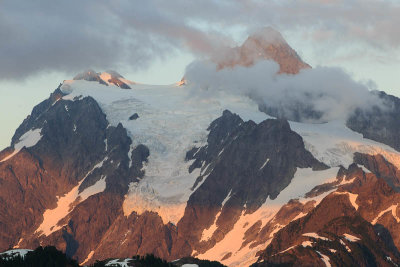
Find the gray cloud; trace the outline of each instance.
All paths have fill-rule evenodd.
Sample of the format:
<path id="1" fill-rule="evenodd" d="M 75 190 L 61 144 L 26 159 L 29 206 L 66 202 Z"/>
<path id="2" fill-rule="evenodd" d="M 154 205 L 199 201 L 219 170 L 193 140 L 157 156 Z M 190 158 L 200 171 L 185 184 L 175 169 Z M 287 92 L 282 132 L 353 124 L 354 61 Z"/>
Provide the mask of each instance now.
<path id="1" fill-rule="evenodd" d="M 354 81 L 349 75 L 339 68 L 325 67 L 317 67 L 313 69 L 303 69 L 298 75 L 277 74 L 279 67 L 274 61 L 260 61 L 253 66 L 249 67 L 236 66 L 235 68 L 226 68 L 216 72 L 216 65 L 208 61 L 196 61 L 188 66 L 185 75 L 188 85 L 195 97 L 212 97 L 219 93 L 224 92 L 249 96 L 261 106 L 267 109 L 271 115 L 275 115 L 297 121 L 322 122 L 341 119 L 345 120 L 357 108 L 367 109 L 375 105 L 383 106 L 381 102 L 375 95 L 371 94 L 367 85 Z"/>
<path id="2" fill-rule="evenodd" d="M 144 69 L 156 58 L 163 58 L 172 54 L 178 54 L 180 50 L 187 50 L 201 57 L 208 57 L 220 53 L 225 47 L 234 45 L 232 31 L 239 29 L 243 32 L 249 32 L 261 26 L 270 25 L 287 34 L 295 33 L 301 35 L 310 42 L 329 43 L 333 54 L 335 47 L 350 45 L 357 43 L 382 51 L 386 49 L 400 49 L 400 36 L 398 32 L 400 5 L 394 1 L 350 0 L 300 0 L 296 1 L 288 0 L 274 1 L 243 0 L 233 1 L 221 0 L 187 1 L 183 0 L 167 1 L 156 0 L 138 1 L 119 0 L 113 1 L 52 1 L 48 0 L 32 1 L 18 1 L 6 0 L 0 2 L 0 79 L 19 79 L 44 71 L 56 71 L 77 72 L 85 68 L 106 69 L 118 69 L 122 66 L 129 66 L 135 69 Z"/>

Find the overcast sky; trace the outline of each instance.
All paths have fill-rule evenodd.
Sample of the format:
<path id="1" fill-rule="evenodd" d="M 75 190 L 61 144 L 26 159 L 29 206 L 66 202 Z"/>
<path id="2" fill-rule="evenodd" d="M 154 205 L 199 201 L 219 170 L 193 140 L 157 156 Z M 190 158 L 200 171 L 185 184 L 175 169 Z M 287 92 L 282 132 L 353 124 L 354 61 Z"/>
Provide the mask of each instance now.
<path id="1" fill-rule="evenodd" d="M 253 31 L 262 26 L 271 26 L 278 30 L 306 62 L 313 66 L 339 66 L 359 80 L 376 82 L 377 88 L 400 96 L 400 81 L 398 77 L 400 68 L 400 3 L 395 0 L 287 0 L 267 1 L 245 0 L 233 1 L 215 0 L 189 1 L 185 0 L 167 1 L 150 0 L 142 1 L 123 0 L 105 1 L 52 1 L 48 0 L 36 1 L 2 0 L 0 7 L 0 149 L 8 145 L 15 129 L 28 114 L 34 105 L 45 98 L 64 80 L 85 69 L 92 68 L 98 71 L 114 69 L 133 81 L 156 84 L 170 84 L 181 78 L 187 65 L 194 59 L 211 57 L 222 49 L 240 44 Z"/>

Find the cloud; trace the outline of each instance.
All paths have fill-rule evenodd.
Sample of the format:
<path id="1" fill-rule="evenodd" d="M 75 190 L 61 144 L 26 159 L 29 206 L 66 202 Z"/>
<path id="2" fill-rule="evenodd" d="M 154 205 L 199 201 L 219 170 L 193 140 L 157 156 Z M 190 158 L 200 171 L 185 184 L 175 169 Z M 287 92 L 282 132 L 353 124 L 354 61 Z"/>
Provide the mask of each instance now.
<path id="1" fill-rule="evenodd" d="M 221 0 L 188 1 L 182 0 L 169 1 L 153 0 L 142 1 L 120 0 L 111 1 L 99 0 L 54 2 L 50 0 L 27 1 L 22 4 L 20 1 L 6 0 L 0 2 L 0 79 L 20 79 L 45 71 L 63 71 L 75 73 L 87 68 L 102 69 L 119 69 L 123 66 L 128 66 L 134 69 L 146 69 L 154 59 L 175 55 L 184 50 L 204 58 L 221 53 L 226 47 L 235 45 L 238 32 L 247 33 L 258 27 L 270 25 L 287 34 L 298 33 L 309 41 L 323 43 L 333 54 L 337 46 L 344 47 L 359 43 L 383 51 L 400 48 L 400 36 L 398 32 L 400 6 L 397 1 L 346 0 L 283 0 L 279 1 L 239 0 L 235 1 Z"/>
<path id="2" fill-rule="evenodd" d="M 216 94 L 223 92 L 234 94 L 246 95 L 258 103 L 260 108 L 273 116 L 282 117 L 295 121 L 322 122 L 341 119 L 346 120 L 351 113 L 357 108 L 367 109 L 375 105 L 381 106 L 381 100 L 369 91 L 367 85 L 355 81 L 340 68 L 324 67 L 317 67 L 313 69 L 303 69 L 298 75 L 277 74 L 279 67 L 275 62 L 263 60 L 250 67 L 244 67 L 226 68 L 216 72 L 216 65 L 208 61 L 196 61 L 188 66 L 185 75 L 188 85 L 194 96 L 211 98 Z"/>

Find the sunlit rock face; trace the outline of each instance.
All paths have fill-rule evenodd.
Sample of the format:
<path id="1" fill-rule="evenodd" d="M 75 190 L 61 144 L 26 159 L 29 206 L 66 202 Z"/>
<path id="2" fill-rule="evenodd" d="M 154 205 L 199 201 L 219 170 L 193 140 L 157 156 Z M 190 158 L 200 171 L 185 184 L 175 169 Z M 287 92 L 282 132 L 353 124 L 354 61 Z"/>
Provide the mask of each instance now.
<path id="1" fill-rule="evenodd" d="M 63 99 L 64 94 L 58 88 L 48 99 L 39 104 L 17 130 L 14 137 L 12 146 L 4 151 L 12 154 L 5 154 L 0 163 L 0 174 L 2 185 L 0 192 L 0 199 L 5 205 L 1 206 L 2 211 L 0 216 L 2 231 L 0 243 L 1 250 L 8 248 L 11 244 L 33 248 L 41 244 L 52 244 L 66 251 L 69 256 L 78 256 L 85 251 L 77 250 L 78 246 L 85 247 L 91 242 L 102 236 L 97 234 L 107 228 L 112 220 L 121 212 L 123 197 L 127 192 L 129 183 L 136 181 L 144 174 L 141 169 L 149 154 L 145 146 L 138 146 L 129 153 L 131 141 L 122 125 L 112 126 L 107 122 L 106 117 L 95 100 L 90 97 L 76 98 L 72 101 Z M 90 231 L 82 225 L 90 221 Z"/>
<path id="2" fill-rule="evenodd" d="M 327 196 L 313 209 L 305 216 L 290 223 L 276 234 L 266 249 L 259 254 L 259 260 L 252 266 L 269 266 L 275 264 L 324 266 L 328 264 L 332 266 L 368 266 L 372 264 L 379 266 L 393 266 L 393 262 L 397 265 L 399 254 L 398 250 L 399 242 L 398 228 L 400 223 L 398 203 L 400 195 L 393 184 L 393 180 L 398 180 L 398 169 L 383 159 L 381 155 L 374 156 L 357 153 L 354 160 L 361 165 L 351 164 L 348 169 L 342 168 L 339 173 L 343 180 L 338 186 L 337 190 Z"/>
<path id="3" fill-rule="evenodd" d="M 216 60 L 219 70 L 228 67 L 233 67 L 237 65 L 244 66 L 250 66 L 260 60 L 272 60 L 279 64 L 279 73 L 296 74 L 302 69 L 311 67 L 307 63 L 303 62 L 295 50 L 291 48 L 279 32 L 270 27 L 265 27 L 249 36 L 241 46 L 233 48 L 225 52 Z"/>
<path id="4" fill-rule="evenodd" d="M 73 79 L 73 80 L 77 80 L 96 81 L 104 85 L 114 85 L 123 89 L 130 89 L 132 88 L 128 85 L 136 84 L 135 83 L 126 79 L 121 75 L 118 73 L 114 71 L 109 71 L 98 73 L 91 69 L 88 70 L 83 72 L 76 75 Z"/>
<path id="5" fill-rule="evenodd" d="M 196 258 L 219 261 L 228 266 L 263 266 L 284 264 L 298 266 L 362 266 L 399 264 L 400 232 L 400 155 L 398 151 L 398 98 L 379 92 L 379 98 L 389 103 L 388 109 L 357 110 L 349 115 L 350 120 L 319 121 L 322 115 L 306 105 L 281 106 L 282 110 L 262 106 L 248 95 L 221 90 L 211 95 L 194 94 L 195 87 L 188 81 L 170 85 L 149 85 L 132 83 L 114 71 L 100 72 L 89 70 L 63 82 L 46 100 L 37 105 L 17 129 L 9 147 L 0 152 L 0 250 L 15 248 L 33 249 L 40 245 L 53 245 L 82 264 L 90 264 L 98 260 L 121 258 L 121 262 L 130 262 L 129 257 L 151 253 L 179 264 L 201 264 Z M 250 36 L 243 45 L 230 51 L 232 57 L 219 61 L 219 70 L 237 66 L 251 66 L 259 60 L 272 59 L 280 65 L 272 64 L 274 77 L 299 77 L 301 69 L 309 68 L 288 45 L 281 35 L 269 27 Z"/>

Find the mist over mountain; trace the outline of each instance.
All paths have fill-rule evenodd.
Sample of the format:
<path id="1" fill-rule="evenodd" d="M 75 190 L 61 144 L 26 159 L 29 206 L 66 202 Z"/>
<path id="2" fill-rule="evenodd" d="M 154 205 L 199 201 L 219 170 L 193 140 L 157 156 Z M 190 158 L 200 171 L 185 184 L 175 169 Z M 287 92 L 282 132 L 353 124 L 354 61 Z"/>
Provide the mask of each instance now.
<path id="1" fill-rule="evenodd" d="M 81 266 L 98 262 L 135 267 L 142 258 L 131 259 L 132 255 L 152 254 L 178 266 L 222 266 L 217 261 L 226 266 L 397 266 L 400 262 L 400 151 L 400 99 L 387 93 L 374 91 L 339 68 L 313 67 L 304 62 L 279 33 L 271 28 L 264 28 L 251 35 L 241 46 L 222 49 L 223 53 L 193 62 L 187 68 L 182 82 L 169 85 L 149 85 L 132 82 L 116 72 L 88 69 L 61 83 L 49 97 L 37 105 L 16 130 L 9 147 L 0 152 L 0 249 L 5 257 L 15 254 L 37 255 L 26 250 L 44 246 L 54 246 L 65 254 L 52 250 L 63 259 L 71 258 Z"/>

